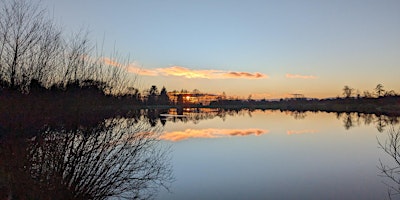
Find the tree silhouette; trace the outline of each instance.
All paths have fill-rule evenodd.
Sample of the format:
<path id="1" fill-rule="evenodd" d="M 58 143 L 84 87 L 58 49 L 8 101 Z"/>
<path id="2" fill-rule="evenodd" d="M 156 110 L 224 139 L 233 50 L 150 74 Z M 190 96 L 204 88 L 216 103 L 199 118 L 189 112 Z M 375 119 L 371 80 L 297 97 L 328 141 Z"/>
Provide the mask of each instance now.
<path id="1" fill-rule="evenodd" d="M 1 1 L 0 20 L 0 71 L 0 78 L 7 82 L 10 87 L 14 88 L 22 86 L 24 82 L 30 82 L 25 78 L 32 77 L 32 71 L 35 67 L 35 78 L 40 78 L 44 72 L 44 63 L 49 62 L 50 56 L 43 57 L 44 52 L 51 55 L 54 50 L 53 47 L 56 49 L 60 41 L 58 39 L 59 31 L 54 29 L 54 27 L 51 22 L 47 21 L 44 16 L 44 12 L 39 6 L 28 1 L 23 0 L 19 1 L 14 0 L 10 1 Z M 35 62 L 39 61 L 36 56 L 41 56 L 40 63 Z"/>
<path id="2" fill-rule="evenodd" d="M 384 95 L 385 90 L 383 89 L 383 85 L 382 84 L 378 84 L 375 88 L 375 91 L 377 95 L 377 97 L 380 97 Z"/>
<path id="3" fill-rule="evenodd" d="M 125 73 L 124 62 L 111 56 L 107 62 L 101 52 L 96 52 L 93 56 L 94 45 L 90 43 L 89 37 L 87 32 L 81 31 L 75 34 L 69 39 L 64 37 L 61 31 L 51 18 L 47 17 L 46 10 L 41 8 L 40 4 L 27 0 L 0 0 L 0 85 L 4 87 L 27 92 L 31 81 L 34 80 L 38 81 L 43 87 L 48 88 L 55 86 L 61 88 L 71 83 L 78 83 L 79 85 L 86 80 L 90 80 L 107 83 L 103 90 L 106 94 L 119 95 L 127 90 L 128 84 L 127 73 Z"/>
<path id="4" fill-rule="evenodd" d="M 350 86 L 345 85 L 343 89 L 343 94 L 345 98 L 350 98 L 353 94 L 354 89 L 349 87 Z"/>
<path id="5" fill-rule="evenodd" d="M 167 88 L 163 87 L 160 92 L 158 99 L 158 103 L 161 105 L 168 105 L 170 104 L 170 100 L 166 89 Z"/>
<path id="6" fill-rule="evenodd" d="M 158 99 L 157 100 L 159 93 L 158 95 L 158 90 L 156 86 L 155 85 L 151 86 L 151 87 L 149 91 L 148 98 L 148 104 L 152 105 L 156 104 L 156 103 Z"/>
<path id="7" fill-rule="evenodd" d="M 391 162 L 387 162 L 383 163 L 380 159 L 379 162 L 380 162 L 379 169 L 381 173 L 380 176 L 384 177 L 389 182 L 384 182 L 388 187 L 388 193 L 390 200 L 392 196 L 400 195 L 400 152 L 399 150 L 400 146 L 400 128 L 396 129 L 392 126 L 389 130 L 387 140 L 383 143 L 378 140 L 379 148 L 383 150 L 387 154 L 391 160 Z"/>

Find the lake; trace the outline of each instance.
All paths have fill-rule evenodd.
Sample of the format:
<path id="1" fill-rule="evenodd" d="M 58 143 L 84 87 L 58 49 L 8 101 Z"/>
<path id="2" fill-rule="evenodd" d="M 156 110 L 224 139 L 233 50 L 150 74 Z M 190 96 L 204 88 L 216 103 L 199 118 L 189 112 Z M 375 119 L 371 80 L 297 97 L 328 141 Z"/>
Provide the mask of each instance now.
<path id="1" fill-rule="evenodd" d="M 172 163 L 175 180 L 171 186 L 171 192 L 161 191 L 157 199 L 383 199 L 387 198 L 389 188 L 386 184 L 392 185 L 391 181 L 381 176 L 380 165 L 380 160 L 384 163 L 391 163 L 390 157 L 383 150 L 378 148 L 378 140 L 385 143 L 391 124 L 399 123 L 397 117 L 379 116 L 353 113 L 349 114 L 300 112 L 285 112 L 266 110 L 227 112 L 209 110 L 204 113 L 187 113 L 190 119 L 169 118 L 165 124 L 162 138 L 172 146 Z"/>
<path id="2" fill-rule="evenodd" d="M 389 154 L 394 152 L 394 157 L 399 158 L 397 148 L 400 143 L 400 133 L 390 135 L 392 129 L 398 129 L 400 118 L 396 116 L 390 116 L 356 113 L 338 113 L 261 110 L 186 109 L 179 110 L 135 110 L 124 116 L 118 116 L 101 120 L 101 116 L 81 117 L 77 120 L 68 118 L 52 124 L 42 125 L 33 118 L 20 123 L 14 120 L 1 119 L 0 128 L 0 199 L 125 199 L 137 198 L 174 199 L 325 199 L 388 199 L 388 193 L 398 193 L 399 184 L 389 178 L 398 179 L 400 173 L 396 171 L 400 165 Z M 391 144 L 397 149 L 387 148 L 388 154 L 379 146 L 379 141 L 382 146 Z M 400 196 L 395 194 L 392 199 Z"/>

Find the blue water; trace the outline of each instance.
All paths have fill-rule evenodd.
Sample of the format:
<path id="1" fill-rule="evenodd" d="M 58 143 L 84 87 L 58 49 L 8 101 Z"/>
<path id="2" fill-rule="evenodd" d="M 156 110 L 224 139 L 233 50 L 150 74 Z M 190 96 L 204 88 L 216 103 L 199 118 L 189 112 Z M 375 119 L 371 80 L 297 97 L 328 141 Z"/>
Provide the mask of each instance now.
<path id="1" fill-rule="evenodd" d="M 172 146 L 171 159 L 175 179 L 170 188 L 170 192 L 163 190 L 158 194 L 158 199 L 336 199 L 383 199 L 387 198 L 388 187 L 383 182 L 391 183 L 381 176 L 378 168 L 379 160 L 390 162 L 390 158 L 378 147 L 377 140 L 386 141 L 387 130 L 390 125 L 386 119 L 383 130 L 378 131 L 377 125 L 380 121 L 376 116 L 351 114 L 338 115 L 333 113 L 306 113 L 296 114 L 277 111 L 256 111 L 254 112 L 242 112 L 237 115 L 214 116 L 209 119 L 190 121 L 197 113 L 190 114 L 190 119 L 183 122 L 179 120 L 167 120 L 163 133 L 169 137 L 163 137 L 164 142 Z M 262 133 L 256 134 L 256 130 L 262 130 Z"/>

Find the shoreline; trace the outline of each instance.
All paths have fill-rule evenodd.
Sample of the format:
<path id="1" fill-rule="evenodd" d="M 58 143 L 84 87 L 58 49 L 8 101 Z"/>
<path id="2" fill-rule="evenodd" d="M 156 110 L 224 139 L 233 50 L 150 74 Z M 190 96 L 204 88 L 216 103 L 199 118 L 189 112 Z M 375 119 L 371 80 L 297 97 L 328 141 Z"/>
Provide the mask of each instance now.
<path id="1" fill-rule="evenodd" d="M 322 112 L 351 113 L 355 112 L 359 113 L 392 116 L 400 117 L 400 96 L 393 96 L 374 98 L 360 98 L 314 99 L 310 100 L 304 99 L 290 99 L 278 101 L 232 100 L 222 100 L 213 102 L 209 105 L 194 104 L 172 105 L 159 105 L 161 104 L 146 105 L 146 103 L 130 97 L 115 97 L 105 95 L 95 90 L 67 92 L 43 92 L 28 94 L 22 94 L 17 92 L 5 93 L 0 91 L 0 127 L 8 129 L 31 131 L 43 128 L 44 125 L 55 125 L 62 124 L 62 126 L 73 128 L 79 126 L 89 126 L 109 118 L 116 117 L 130 117 L 137 118 L 142 115 L 151 115 L 152 118 L 160 118 L 159 114 L 167 114 L 169 109 L 176 109 L 177 114 L 182 114 L 186 108 L 193 109 L 253 110 L 257 109 L 264 110 L 275 110 L 299 112 Z"/>

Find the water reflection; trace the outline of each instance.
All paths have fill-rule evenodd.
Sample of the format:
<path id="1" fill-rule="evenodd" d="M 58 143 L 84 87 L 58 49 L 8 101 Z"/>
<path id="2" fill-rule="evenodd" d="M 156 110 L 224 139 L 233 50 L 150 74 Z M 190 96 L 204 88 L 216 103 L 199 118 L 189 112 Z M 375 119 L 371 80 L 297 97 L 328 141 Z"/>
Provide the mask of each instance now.
<path id="1" fill-rule="evenodd" d="M 364 125 L 367 125 L 374 124 L 376 128 L 380 133 L 384 132 L 386 127 L 395 125 L 399 123 L 400 117 L 398 116 L 392 116 L 380 115 L 361 113 L 357 113 L 353 112 L 355 113 L 338 113 L 336 114 L 338 119 L 342 119 L 343 121 L 343 125 L 346 130 L 348 130 L 353 127 L 357 126 L 361 126 L 362 121 Z"/>
<path id="2" fill-rule="evenodd" d="M 287 133 L 288 135 L 299 134 L 315 133 L 320 132 L 317 130 L 308 129 L 304 130 L 288 130 Z"/>
<path id="3" fill-rule="evenodd" d="M 224 120 L 225 120 L 227 116 L 240 116 L 247 115 L 251 117 L 251 112 L 253 111 L 246 109 L 238 109 L 228 110 L 217 108 L 187 108 L 185 109 L 176 109 L 164 110 L 159 113 L 162 114 L 170 114 L 167 116 L 163 115 L 159 116 L 155 116 L 160 118 L 162 122 L 164 119 L 164 124 L 169 121 L 173 123 L 178 122 L 182 122 L 186 123 L 191 122 L 197 125 L 200 121 L 213 119 L 216 118 L 220 118 Z"/>
<path id="4" fill-rule="evenodd" d="M 293 119 L 305 119 L 307 115 L 306 112 L 302 111 L 284 111 L 285 113 L 286 114 L 291 116 L 295 118 Z"/>
<path id="5" fill-rule="evenodd" d="M 203 120 L 208 120 L 216 118 L 220 118 L 225 120 L 227 116 L 242 116 L 246 115 L 251 117 L 254 110 L 244 109 L 238 109 L 228 110 L 217 108 L 188 108 L 180 110 L 178 109 L 163 110 L 159 110 L 147 111 L 147 116 L 151 124 L 155 125 L 160 121 L 164 125 L 168 122 L 174 123 L 178 122 L 182 122 L 186 123 L 190 122 L 196 124 Z M 394 116 L 382 115 L 367 113 L 362 113 L 352 112 L 348 113 L 344 112 L 337 112 L 336 115 L 337 119 L 343 121 L 343 127 L 347 130 L 362 124 L 367 125 L 373 124 L 379 132 L 385 131 L 386 127 L 389 126 L 398 124 L 400 121 L 400 116 Z M 312 111 L 303 112 L 305 111 L 272 110 L 263 110 L 263 112 L 267 112 L 271 113 L 276 112 L 280 112 L 292 117 L 297 120 L 305 119 L 307 117 L 307 113 Z M 167 114 L 169 115 L 162 115 Z"/>
<path id="6" fill-rule="evenodd" d="M 8 133 L 0 139 L 0 199 L 106 199 L 110 197 L 116 197 L 124 199 L 147 199 L 153 196 L 160 186 L 166 188 L 172 179 L 171 167 L 168 161 L 167 151 L 157 143 L 159 135 L 160 126 L 151 126 L 144 120 L 120 118 L 111 118 L 93 127 L 85 127 L 81 126 L 73 130 L 68 130 L 61 127 L 57 128 L 47 127 L 33 137 L 29 137 L 16 133 Z"/>
<path id="7" fill-rule="evenodd" d="M 245 136 L 254 135 L 258 136 L 263 134 L 268 133 L 268 130 L 256 129 L 214 129 L 210 128 L 208 129 L 187 129 L 183 131 L 177 131 L 164 133 L 160 138 L 161 139 L 173 141 L 179 141 L 188 139 L 193 138 L 216 138 L 234 136 Z"/>

